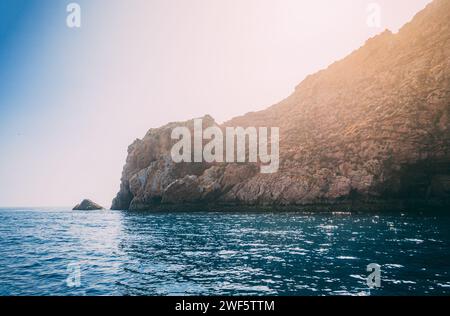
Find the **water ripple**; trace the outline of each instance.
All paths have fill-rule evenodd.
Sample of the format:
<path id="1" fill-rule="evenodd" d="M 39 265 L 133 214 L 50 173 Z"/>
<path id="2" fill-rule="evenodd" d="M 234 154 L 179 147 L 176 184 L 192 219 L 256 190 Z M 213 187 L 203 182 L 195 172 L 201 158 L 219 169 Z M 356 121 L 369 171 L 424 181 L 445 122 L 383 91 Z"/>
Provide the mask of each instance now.
<path id="1" fill-rule="evenodd" d="M 374 216 L 345 213 L 325 214 L 301 213 L 175 213 L 138 213 L 114 211 L 76 212 L 65 210 L 17 210 L 0 209 L 0 295 L 275 295 L 450 295 L 450 277 L 446 268 L 450 259 L 450 217 L 429 215 L 387 214 Z M 381 265 L 382 289 L 370 290 L 366 286 L 367 267 L 371 262 Z M 69 275 L 68 265 L 75 265 L 81 269 L 80 287 L 69 287 L 66 281 Z"/>

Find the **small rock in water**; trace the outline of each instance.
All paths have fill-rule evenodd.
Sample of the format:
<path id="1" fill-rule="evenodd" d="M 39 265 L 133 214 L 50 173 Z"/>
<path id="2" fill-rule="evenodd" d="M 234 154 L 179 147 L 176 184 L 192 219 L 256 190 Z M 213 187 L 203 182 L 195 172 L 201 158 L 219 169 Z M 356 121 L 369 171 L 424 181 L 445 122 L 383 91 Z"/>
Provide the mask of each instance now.
<path id="1" fill-rule="evenodd" d="M 88 199 L 85 199 L 79 204 L 74 207 L 73 210 L 99 210 L 104 209 L 103 207 Z"/>

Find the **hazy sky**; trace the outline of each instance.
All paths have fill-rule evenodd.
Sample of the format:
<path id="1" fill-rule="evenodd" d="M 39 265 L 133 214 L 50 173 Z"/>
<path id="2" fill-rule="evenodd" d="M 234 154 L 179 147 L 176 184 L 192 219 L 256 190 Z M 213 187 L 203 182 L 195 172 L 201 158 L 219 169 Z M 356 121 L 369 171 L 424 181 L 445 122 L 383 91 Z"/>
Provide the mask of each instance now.
<path id="1" fill-rule="evenodd" d="M 262 109 L 287 97 L 304 77 L 345 56 L 362 45 L 366 39 L 388 28 L 395 31 L 431 0 L 338 0 L 82 0 L 76 1 L 54 0 L 1 0 L 0 8 L 0 206 L 72 206 L 84 198 L 90 198 L 108 207 L 119 188 L 121 172 L 126 156 L 127 147 L 134 139 L 143 137 L 148 129 L 162 125 L 170 121 L 185 120 L 208 113 L 220 121 L 251 111 Z M 81 29 L 71 29 L 66 26 L 66 5 L 75 1 L 81 5 Z M 375 1 L 381 7 L 381 28 L 367 26 L 367 6 Z"/>

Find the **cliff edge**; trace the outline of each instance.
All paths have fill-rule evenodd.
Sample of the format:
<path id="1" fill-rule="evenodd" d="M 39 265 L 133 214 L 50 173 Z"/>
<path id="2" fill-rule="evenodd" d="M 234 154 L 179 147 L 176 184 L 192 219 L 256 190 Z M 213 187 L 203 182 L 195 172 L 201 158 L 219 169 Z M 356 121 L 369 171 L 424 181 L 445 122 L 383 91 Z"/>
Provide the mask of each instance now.
<path id="1" fill-rule="evenodd" d="M 450 0 L 435 0 L 419 13 L 396 34 L 386 31 L 367 41 L 365 45 L 345 58 L 306 78 L 287 99 L 265 110 L 237 117 L 219 126 L 208 115 L 203 118 L 203 125 L 224 128 L 228 126 L 280 127 L 280 164 L 278 172 L 271 174 L 262 174 L 255 163 L 174 163 L 169 152 L 175 142 L 170 138 L 172 129 L 181 124 L 193 130 L 193 121 L 174 123 L 149 131 L 142 140 L 136 140 L 128 149 L 128 156 L 122 175 L 120 190 L 113 202 L 112 209 L 135 210 L 168 209 L 192 205 L 198 208 L 248 207 L 260 209 L 265 207 L 286 208 L 341 206 L 351 209 L 397 209 L 420 205 L 449 206 L 450 190 Z"/>

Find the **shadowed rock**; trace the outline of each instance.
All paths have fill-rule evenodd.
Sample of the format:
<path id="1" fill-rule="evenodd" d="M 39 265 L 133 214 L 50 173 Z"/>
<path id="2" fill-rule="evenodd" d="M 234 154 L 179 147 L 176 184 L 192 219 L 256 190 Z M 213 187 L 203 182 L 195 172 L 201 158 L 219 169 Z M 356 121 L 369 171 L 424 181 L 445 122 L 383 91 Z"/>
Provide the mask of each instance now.
<path id="1" fill-rule="evenodd" d="M 88 199 L 85 199 L 79 204 L 74 207 L 73 210 L 100 210 L 104 209 L 103 207 Z"/>

